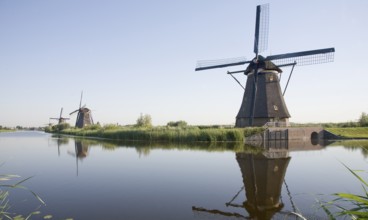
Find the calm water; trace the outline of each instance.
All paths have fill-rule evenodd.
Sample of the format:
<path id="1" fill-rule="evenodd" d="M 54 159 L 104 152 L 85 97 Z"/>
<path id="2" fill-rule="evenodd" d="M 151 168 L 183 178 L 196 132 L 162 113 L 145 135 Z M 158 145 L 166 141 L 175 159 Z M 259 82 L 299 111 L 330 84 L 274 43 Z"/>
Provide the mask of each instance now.
<path id="1" fill-rule="evenodd" d="M 19 174 L 23 178 L 34 176 L 22 184 L 35 192 L 46 202 L 46 206 L 41 205 L 27 190 L 11 190 L 12 211 L 25 215 L 39 209 L 43 215 L 50 214 L 55 219 L 72 218 L 76 220 L 81 219 L 241 219 L 251 216 L 260 219 L 284 219 L 285 212 L 297 211 L 312 219 L 325 219 L 324 213 L 319 209 L 315 199 L 336 192 L 362 193 L 361 184 L 343 167 L 342 162 L 353 169 L 367 170 L 367 154 L 361 148 L 345 147 L 341 145 L 352 145 L 352 143 L 337 143 L 324 147 L 319 145 L 313 146 L 306 143 L 297 143 L 289 147 L 290 151 L 271 150 L 262 154 L 255 154 L 253 149 L 246 148 L 242 151 L 231 151 L 219 146 L 210 151 L 203 146 L 193 146 L 191 150 L 188 146 L 169 145 L 118 144 L 82 139 L 76 139 L 65 137 L 59 138 L 40 132 L 16 132 L 12 133 L 0 133 L 0 161 L 4 163 L 0 168 L 0 174 Z M 256 211 L 256 207 L 263 207 L 266 211 Z"/>

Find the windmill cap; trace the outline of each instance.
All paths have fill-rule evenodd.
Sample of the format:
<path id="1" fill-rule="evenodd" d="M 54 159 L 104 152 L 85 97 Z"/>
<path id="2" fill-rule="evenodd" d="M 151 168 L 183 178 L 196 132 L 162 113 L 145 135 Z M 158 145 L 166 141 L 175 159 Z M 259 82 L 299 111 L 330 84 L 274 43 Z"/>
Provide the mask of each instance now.
<path id="1" fill-rule="evenodd" d="M 265 60 L 265 59 L 263 56 L 259 55 L 258 57 L 258 61 L 257 63 L 253 62 L 250 63 L 245 71 L 245 75 L 247 75 L 252 72 L 253 72 L 256 67 L 259 69 L 269 70 L 273 70 L 279 72 L 277 73 L 282 73 L 282 70 L 276 65 L 273 62 Z M 253 59 L 256 60 L 256 59 L 257 58 Z"/>

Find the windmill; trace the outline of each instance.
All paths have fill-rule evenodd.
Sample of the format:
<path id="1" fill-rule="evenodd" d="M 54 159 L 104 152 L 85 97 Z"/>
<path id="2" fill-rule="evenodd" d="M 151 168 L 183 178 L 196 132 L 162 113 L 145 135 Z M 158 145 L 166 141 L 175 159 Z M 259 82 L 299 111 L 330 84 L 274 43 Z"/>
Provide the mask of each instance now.
<path id="1" fill-rule="evenodd" d="M 267 49 L 268 43 L 268 34 L 269 4 L 258 5 L 256 11 L 255 37 L 254 42 L 254 50 L 255 56 L 251 61 L 244 58 L 216 60 L 208 61 L 198 61 L 196 71 L 249 64 L 245 70 L 228 72 L 245 90 L 242 103 L 239 111 L 236 117 L 236 127 L 258 126 L 262 126 L 269 122 L 282 122 L 288 125 L 290 116 L 283 97 L 293 71 L 295 65 L 308 65 L 329 62 L 333 62 L 335 49 L 331 48 L 321 49 L 275 55 L 264 57 L 259 54 Z M 288 81 L 286 85 L 283 93 L 281 92 L 280 81 L 280 75 L 283 71 L 279 67 L 292 66 Z M 248 76 L 245 89 L 241 84 L 232 74 L 243 73 Z"/>
<path id="2" fill-rule="evenodd" d="M 92 115 L 91 114 L 91 110 L 85 107 L 85 106 L 86 105 L 82 106 L 82 101 L 83 93 L 82 91 L 81 95 L 79 108 L 69 114 L 71 115 L 77 112 L 78 112 L 75 126 L 79 128 L 82 128 L 87 125 L 92 125 L 93 123 Z"/>
<path id="3" fill-rule="evenodd" d="M 59 118 L 51 118 L 49 119 L 58 120 L 58 124 L 64 123 L 65 121 L 71 119 L 69 118 L 63 118 L 62 116 L 63 108 L 61 108 L 60 114 Z"/>

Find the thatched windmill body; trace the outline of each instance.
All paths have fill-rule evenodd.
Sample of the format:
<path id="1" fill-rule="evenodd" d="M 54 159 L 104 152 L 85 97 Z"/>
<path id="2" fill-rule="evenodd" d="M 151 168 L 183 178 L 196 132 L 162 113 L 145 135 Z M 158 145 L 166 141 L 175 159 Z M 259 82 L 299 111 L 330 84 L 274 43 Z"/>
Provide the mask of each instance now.
<path id="1" fill-rule="evenodd" d="M 63 108 L 61 108 L 60 115 L 58 118 L 49 118 L 53 120 L 58 120 L 58 124 L 64 123 L 65 121 L 70 119 L 71 118 L 66 118 L 62 117 Z"/>
<path id="2" fill-rule="evenodd" d="M 283 97 L 287 86 L 286 84 L 284 92 L 281 91 L 280 82 L 280 74 L 282 71 L 279 67 L 289 66 L 293 67 L 289 77 L 289 81 L 295 65 L 308 65 L 333 61 L 335 49 L 331 48 L 290 53 L 268 56 L 264 58 L 259 53 L 267 50 L 268 32 L 269 5 L 257 5 L 255 32 L 254 51 L 255 55 L 254 59 L 250 60 L 243 58 L 208 61 L 198 61 L 196 71 L 240 65 L 249 64 L 246 70 L 227 72 L 245 89 L 242 104 L 236 118 L 236 127 L 261 126 L 269 122 L 284 122 L 288 125 L 288 120 L 290 116 Z M 244 88 L 238 80 L 231 74 L 244 73 L 247 77 L 246 87 Z"/>
<path id="3" fill-rule="evenodd" d="M 82 91 L 81 96 L 79 108 L 69 114 L 71 115 L 75 113 L 77 113 L 76 123 L 75 126 L 79 128 L 82 128 L 87 125 L 92 125 L 93 123 L 92 114 L 91 116 L 91 111 L 90 109 L 85 107 L 85 106 L 86 105 L 82 106 L 82 101 L 83 93 Z"/>

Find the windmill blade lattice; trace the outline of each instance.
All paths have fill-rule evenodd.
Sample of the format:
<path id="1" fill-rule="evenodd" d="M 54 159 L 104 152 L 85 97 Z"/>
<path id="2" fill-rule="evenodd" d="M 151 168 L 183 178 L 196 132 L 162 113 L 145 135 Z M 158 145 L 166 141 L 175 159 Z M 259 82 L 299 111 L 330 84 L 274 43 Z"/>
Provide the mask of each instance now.
<path id="1" fill-rule="evenodd" d="M 81 93 L 80 103 L 79 108 L 81 108 L 82 103 L 83 91 Z"/>
<path id="2" fill-rule="evenodd" d="M 206 60 L 198 61 L 196 67 L 196 71 L 204 70 L 208 69 L 221 68 L 231 66 L 242 65 L 252 62 L 243 57 L 239 57 L 235 58 L 231 58 L 214 60 Z"/>
<path id="3" fill-rule="evenodd" d="M 325 49 L 314 50 L 299 52 L 293 53 L 289 53 L 277 55 L 268 56 L 265 60 L 267 60 L 271 61 L 277 65 L 281 65 L 288 64 L 296 62 L 296 64 L 300 66 L 303 65 L 309 65 L 325 63 L 334 61 L 334 55 L 335 49 L 333 48 L 327 48 Z"/>
<path id="4" fill-rule="evenodd" d="M 259 54 L 267 49 L 268 45 L 269 21 L 269 3 L 262 5 L 258 5 L 256 11 L 256 19 L 254 39 L 254 50 L 255 56 L 252 60 L 248 60 L 244 57 L 238 58 L 218 60 L 198 61 L 195 71 L 242 65 L 249 63 L 248 67 L 243 71 L 227 72 L 232 76 L 233 73 L 243 72 L 247 77 L 246 85 L 244 91 L 243 100 L 236 118 L 235 127 L 262 126 L 270 122 L 281 122 L 288 125 L 290 116 L 283 97 L 281 90 L 280 84 L 278 78 L 278 74 L 282 72 L 280 67 L 292 65 L 307 65 L 324 63 L 333 61 L 335 49 L 331 48 L 273 55 L 269 56 L 265 58 Z M 242 87 L 242 85 L 238 80 L 234 78 Z"/>
<path id="5" fill-rule="evenodd" d="M 255 52 L 258 56 L 258 53 L 265 51 L 268 47 L 268 43 L 269 23 L 269 4 L 263 4 L 265 5 L 261 5 L 257 6 L 256 17 L 255 35 L 254 48 L 254 54 Z"/>
<path id="6" fill-rule="evenodd" d="M 78 109 L 74 111 L 69 114 L 70 115 L 71 115 L 79 111 L 79 109 Z"/>
<path id="7" fill-rule="evenodd" d="M 62 118 L 62 116 L 63 108 L 61 108 L 60 116 L 58 117 Z"/>

